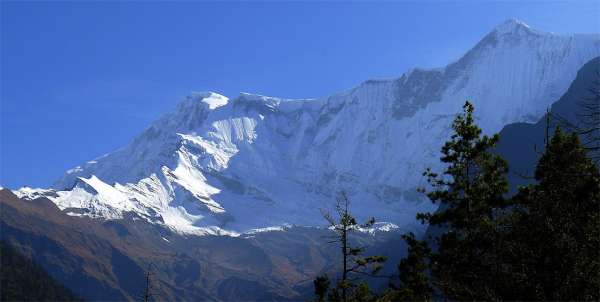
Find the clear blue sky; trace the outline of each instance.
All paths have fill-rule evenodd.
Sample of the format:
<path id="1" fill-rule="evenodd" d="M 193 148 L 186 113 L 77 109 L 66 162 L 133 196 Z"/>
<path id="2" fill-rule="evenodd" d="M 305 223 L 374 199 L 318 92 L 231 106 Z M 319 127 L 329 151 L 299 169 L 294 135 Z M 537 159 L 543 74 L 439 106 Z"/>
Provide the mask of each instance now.
<path id="1" fill-rule="evenodd" d="M 510 17 L 519 18 L 536 29 L 558 32 L 600 32 L 600 1 L 536 2 L 509 1 L 499 2 L 381 2 L 373 3 L 307 2 L 301 3 L 249 2 L 237 3 L 147 2 L 32 2 L 26 3 L 1 1 L 0 185 L 12 188 L 23 186 L 48 186 L 66 170 L 124 145 L 163 113 L 172 110 L 178 102 L 191 91 L 213 90 L 234 98 L 241 91 L 284 97 L 318 97 L 353 87 L 365 79 L 396 77 L 411 67 L 439 67 L 457 59 L 497 24 Z"/>

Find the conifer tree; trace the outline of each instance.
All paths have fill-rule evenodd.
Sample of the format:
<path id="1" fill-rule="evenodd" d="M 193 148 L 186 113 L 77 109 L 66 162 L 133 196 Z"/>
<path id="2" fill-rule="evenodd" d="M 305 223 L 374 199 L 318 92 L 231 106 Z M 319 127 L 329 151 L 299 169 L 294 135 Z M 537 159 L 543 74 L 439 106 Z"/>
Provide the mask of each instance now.
<path id="1" fill-rule="evenodd" d="M 503 195 L 509 190 L 506 175 L 508 170 L 507 163 L 500 157 L 490 152 L 499 139 L 498 134 L 491 137 L 483 135 L 475 123 L 473 115 L 474 107 L 467 101 L 463 107 L 464 113 L 456 117 L 452 125 L 454 133 L 442 148 L 441 161 L 446 164 L 446 170 L 440 175 L 429 169 L 424 173 L 433 190 L 426 194 L 432 202 L 440 204 L 440 209 L 434 213 L 420 213 L 416 217 L 433 226 L 438 226 L 448 229 L 437 240 L 438 250 L 432 254 L 431 263 L 433 281 L 447 298 L 462 300 L 497 300 L 494 278 L 499 271 L 498 249 L 501 229 L 495 218 L 506 203 Z"/>
<path id="2" fill-rule="evenodd" d="M 360 257 L 361 250 L 348 246 L 348 234 L 359 226 L 348 211 L 348 201 L 344 194 L 337 207 L 338 219 L 325 215 L 331 228 L 337 232 L 336 241 L 341 243 L 344 267 L 343 279 L 327 293 L 328 301 L 431 301 L 434 294 L 450 300 L 561 300 L 600 301 L 600 169 L 590 157 L 589 149 L 580 142 L 577 134 L 564 134 L 558 127 L 547 144 L 535 171 L 536 183 L 520 188 L 515 197 L 507 198 L 507 164 L 502 158 L 490 152 L 498 140 L 497 134 L 491 137 L 482 135 L 474 120 L 472 106 L 468 101 L 464 106 L 464 112 L 455 119 L 452 125 L 454 133 L 443 147 L 441 161 L 447 165 L 442 175 L 428 169 L 425 173 L 432 188 L 427 194 L 432 202 L 439 204 L 439 209 L 433 213 L 418 213 L 417 218 L 444 231 L 435 238 L 436 245 L 433 249 L 410 233 L 403 236 L 408 246 L 408 255 L 398 265 L 400 286 L 389 289 L 380 297 L 375 297 L 366 286 L 349 281 L 348 275 L 356 267 L 348 265 L 350 257 L 360 269 L 379 262 L 376 258 Z M 322 289 L 326 279 L 315 280 L 315 292 L 322 300 L 327 290 Z M 373 225 L 371 220 L 365 226 Z"/>
<path id="3" fill-rule="evenodd" d="M 431 301 L 433 292 L 428 275 L 429 265 L 429 259 L 431 256 L 431 251 L 426 242 L 416 239 L 414 233 L 409 233 L 402 236 L 408 246 L 408 253 L 407 257 L 401 260 L 398 266 L 400 285 L 399 287 L 391 285 L 391 289 L 386 292 L 379 301 Z"/>
<path id="4" fill-rule="evenodd" d="M 427 285 L 434 286 L 445 299 L 460 300 L 600 300 L 600 172 L 576 134 L 565 135 L 559 127 L 548 141 L 535 171 L 536 183 L 520 189 L 517 196 L 505 200 L 507 166 L 504 160 L 490 152 L 499 137 L 483 137 L 473 118 L 473 106 L 467 102 L 464 107 L 464 113 L 456 118 L 453 124 L 454 134 L 442 149 L 442 161 L 448 165 L 441 176 L 428 169 L 425 174 L 433 188 L 427 195 L 435 203 L 441 204 L 436 213 L 418 213 L 418 219 L 446 230 L 436 238 L 437 250 L 429 251 L 425 243 L 409 235 L 403 236 L 409 246 L 409 255 L 400 263 L 401 287 L 384 295 L 383 301 L 396 301 L 400 300 L 425 301 L 431 296 L 414 294 L 420 292 L 429 293 Z M 431 270 L 431 282 L 427 281 L 427 264 Z"/>
<path id="5" fill-rule="evenodd" d="M 324 275 L 318 276 L 313 282 L 316 300 L 318 302 L 324 302 L 330 285 L 330 282 L 328 277 L 325 273 Z"/>
<path id="6" fill-rule="evenodd" d="M 575 134 L 565 135 L 558 127 L 538 163 L 535 173 L 537 183 L 521 189 L 514 199 L 514 218 L 508 246 L 513 247 L 509 252 L 512 275 L 519 282 L 514 285 L 512 292 L 513 298 L 540 300 L 600 300 L 600 174 L 597 167 L 591 159 L 586 156 L 586 151 Z"/>

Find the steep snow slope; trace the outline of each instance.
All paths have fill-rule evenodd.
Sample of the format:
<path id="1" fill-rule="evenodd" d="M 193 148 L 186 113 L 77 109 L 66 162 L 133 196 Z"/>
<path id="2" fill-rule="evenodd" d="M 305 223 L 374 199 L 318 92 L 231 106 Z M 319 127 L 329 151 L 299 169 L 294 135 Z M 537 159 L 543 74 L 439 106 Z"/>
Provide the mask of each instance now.
<path id="1" fill-rule="evenodd" d="M 417 227 L 414 218 L 416 212 L 432 209 L 432 205 L 416 192 L 416 187 L 425 185 L 420 173 L 427 167 L 439 168 L 439 149 L 448 136 L 451 121 L 467 98 L 474 103 L 478 120 L 485 133 L 497 132 L 507 123 L 536 121 L 551 103 L 563 94 L 581 66 L 590 59 L 600 54 L 600 37 L 596 35 L 559 35 L 537 31 L 517 20 L 509 20 L 494 29 L 459 60 L 443 68 L 431 70 L 414 69 L 393 80 L 370 80 L 351 90 L 325 98 L 310 100 L 289 100 L 242 93 L 234 100 L 212 92 L 194 93 L 185 99 L 174 112 L 161 118 L 125 147 L 68 171 L 50 190 L 22 189 L 16 192 L 21 197 L 46 196 L 70 214 L 115 219 L 133 213 L 152 222 L 162 224 L 183 233 L 237 234 L 249 230 L 288 224 L 322 225 L 320 209 L 331 207 L 337 191 L 346 190 L 353 203 L 352 208 L 360 217 L 371 216 L 408 228 Z"/>

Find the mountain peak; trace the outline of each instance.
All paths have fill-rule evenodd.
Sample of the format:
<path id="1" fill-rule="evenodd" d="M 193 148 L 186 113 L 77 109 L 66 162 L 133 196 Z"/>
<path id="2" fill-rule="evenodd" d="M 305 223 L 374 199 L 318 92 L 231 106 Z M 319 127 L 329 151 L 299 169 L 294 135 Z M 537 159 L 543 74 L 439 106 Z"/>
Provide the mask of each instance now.
<path id="1" fill-rule="evenodd" d="M 494 30 L 498 33 L 502 34 L 511 33 L 521 30 L 530 31 L 531 29 L 529 25 L 528 25 L 524 22 L 518 19 L 514 18 L 510 18 L 505 21 L 497 26 L 496 26 Z"/>
<path id="2" fill-rule="evenodd" d="M 209 109 L 213 109 L 226 105 L 228 102 L 228 98 L 220 94 L 214 92 L 206 91 L 204 92 L 192 92 L 191 94 L 191 98 L 202 102 L 208 105 Z"/>
<path id="3" fill-rule="evenodd" d="M 369 81 L 357 88 L 308 102 L 243 93 L 231 99 L 213 92 L 193 93 L 182 101 L 174 112 L 165 115 L 125 147 L 67 172 L 55 185 L 56 190 L 23 189 L 18 193 L 30 199 L 40 196 L 47 197 L 69 215 L 113 219 L 134 213 L 142 219 L 187 234 L 243 233 L 249 230 L 280 226 L 286 224 L 313 226 L 322 223 L 320 208 L 330 208 L 335 198 L 331 192 L 344 190 L 354 201 L 359 219 L 374 216 L 407 229 L 419 230 L 420 224 L 414 220 L 415 213 L 435 210 L 432 204 L 421 202 L 422 196 L 413 193 L 423 182 L 418 172 L 428 167 L 443 169 L 437 153 L 450 134 L 448 126 L 465 99 L 472 98 L 484 134 L 495 133 L 508 123 L 536 121 L 556 97 L 563 94 L 583 63 L 600 54 L 599 37 L 580 39 L 538 32 L 517 19 L 510 19 L 496 28 L 458 61 L 442 69 L 430 71 L 415 68 L 400 81 Z"/>

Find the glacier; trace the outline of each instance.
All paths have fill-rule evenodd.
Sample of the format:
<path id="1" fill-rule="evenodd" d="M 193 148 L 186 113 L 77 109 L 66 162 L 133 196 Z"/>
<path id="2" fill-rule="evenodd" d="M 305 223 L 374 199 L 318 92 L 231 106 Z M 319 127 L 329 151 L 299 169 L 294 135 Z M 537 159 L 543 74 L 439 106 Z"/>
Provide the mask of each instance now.
<path id="1" fill-rule="evenodd" d="M 554 34 L 533 29 L 517 19 L 510 19 L 496 27 L 460 59 L 442 68 L 432 69 L 412 69 L 395 79 L 369 80 L 350 90 L 317 99 L 285 99 L 245 93 L 231 99 L 215 92 L 197 92 L 186 97 L 173 112 L 166 114 L 139 135 L 127 146 L 67 171 L 50 189 L 22 188 L 13 192 L 25 200 L 45 196 L 70 215 L 107 219 L 140 219 L 169 228 L 183 234 L 237 235 L 265 230 L 276 230 L 289 225 L 320 226 L 324 224 L 320 211 L 332 208 L 337 192 L 345 191 L 352 202 L 352 211 L 361 219 L 371 216 L 388 223 L 382 229 L 401 228 L 420 232 L 424 228 L 414 219 L 417 212 L 435 210 L 434 206 L 415 189 L 427 185 L 422 173 L 426 168 L 441 169 L 439 149 L 450 134 L 450 124 L 466 99 L 475 105 L 477 122 L 486 134 L 499 132 L 505 124 L 517 122 L 534 122 L 564 93 L 582 65 L 600 54 L 600 34 Z"/>

